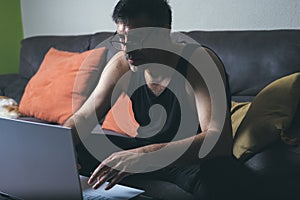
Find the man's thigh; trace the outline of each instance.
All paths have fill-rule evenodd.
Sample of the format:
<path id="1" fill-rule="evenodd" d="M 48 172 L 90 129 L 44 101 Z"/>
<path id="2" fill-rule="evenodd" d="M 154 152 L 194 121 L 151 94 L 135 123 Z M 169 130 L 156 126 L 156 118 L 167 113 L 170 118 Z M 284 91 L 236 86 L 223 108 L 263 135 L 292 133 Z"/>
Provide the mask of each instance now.
<path id="1" fill-rule="evenodd" d="M 179 167 L 169 167 L 153 172 L 142 174 L 136 175 L 142 178 L 156 179 L 170 182 L 175 184 L 187 192 L 193 194 L 196 199 L 219 199 L 225 197 L 233 199 L 238 199 L 241 197 L 240 194 L 251 196 L 251 194 L 248 194 L 254 187 L 257 188 L 257 178 L 240 163 L 233 157 L 220 157 L 218 158 L 210 159 L 194 165 Z"/>

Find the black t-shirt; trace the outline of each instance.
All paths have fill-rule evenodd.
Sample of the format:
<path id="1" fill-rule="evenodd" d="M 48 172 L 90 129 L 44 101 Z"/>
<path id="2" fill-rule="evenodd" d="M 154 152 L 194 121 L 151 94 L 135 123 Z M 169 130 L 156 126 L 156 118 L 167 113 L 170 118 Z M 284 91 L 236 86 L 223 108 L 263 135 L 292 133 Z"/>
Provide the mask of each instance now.
<path id="1" fill-rule="evenodd" d="M 178 140 L 189 137 L 201 132 L 195 102 L 194 96 L 188 93 L 186 89 L 186 78 L 187 67 L 189 63 L 185 58 L 189 58 L 193 53 L 195 49 L 199 47 L 199 45 L 186 45 L 183 51 L 184 58 L 180 57 L 179 61 L 175 69 L 178 73 L 173 73 L 171 80 L 168 85 L 160 95 L 156 96 L 147 85 L 146 82 L 143 70 L 136 72 L 132 72 L 129 88 L 138 88 L 132 92 L 127 92 L 132 102 L 132 106 L 135 118 L 140 125 L 138 132 L 137 139 L 142 138 L 141 141 L 151 144 L 152 143 L 159 143 L 168 142 L 172 140 Z M 229 107 L 231 102 L 228 83 L 227 83 L 226 88 L 227 99 Z"/>
<path id="2" fill-rule="evenodd" d="M 196 107 L 194 103 L 194 96 L 189 95 L 186 90 L 186 74 L 188 63 L 185 59 L 181 57 L 175 69 L 176 71 L 172 73 L 172 77 L 168 85 L 159 96 L 156 96 L 149 88 L 146 83 L 143 70 L 132 73 L 131 80 L 129 88 L 138 88 L 130 96 L 132 102 L 132 106 L 136 121 L 140 124 L 137 137 L 143 137 L 151 143 L 159 143 L 171 141 L 176 136 L 176 140 L 185 138 L 189 135 L 191 136 L 196 134 L 197 132 L 199 121 L 197 117 Z"/>

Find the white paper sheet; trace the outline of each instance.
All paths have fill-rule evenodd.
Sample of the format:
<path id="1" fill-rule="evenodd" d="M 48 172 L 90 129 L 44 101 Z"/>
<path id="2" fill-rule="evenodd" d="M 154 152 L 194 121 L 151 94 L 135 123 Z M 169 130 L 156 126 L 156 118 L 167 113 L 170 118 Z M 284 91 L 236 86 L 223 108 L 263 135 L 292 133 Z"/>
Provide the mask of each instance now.
<path id="1" fill-rule="evenodd" d="M 110 199 L 121 200 L 127 200 L 136 196 L 144 192 L 143 190 L 138 189 L 125 186 L 117 184 L 112 188 L 110 190 L 106 190 L 104 189 L 108 182 L 107 182 L 101 186 L 101 187 L 96 190 L 92 189 L 90 185 L 87 184 L 87 182 L 89 178 L 84 176 L 80 176 L 80 179 L 82 188 L 82 192 L 85 194 L 92 195 L 90 196 L 95 196 L 99 195 L 104 196 Z"/>

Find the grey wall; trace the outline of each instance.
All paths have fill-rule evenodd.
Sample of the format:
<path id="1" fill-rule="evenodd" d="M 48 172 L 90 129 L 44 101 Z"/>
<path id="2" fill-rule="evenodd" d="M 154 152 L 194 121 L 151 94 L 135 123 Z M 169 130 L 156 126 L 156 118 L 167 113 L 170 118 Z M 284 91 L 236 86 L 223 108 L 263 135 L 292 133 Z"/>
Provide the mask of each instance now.
<path id="1" fill-rule="evenodd" d="M 186 31 L 191 30 L 238 30 L 271 29 L 300 29 L 300 12 L 296 12 L 300 9 L 300 0 L 169 0 L 173 10 L 173 26 L 174 30 L 182 30 Z M 115 31 L 115 26 L 111 19 L 111 14 L 114 6 L 118 0 L 21 0 L 22 16 L 24 32 L 25 37 L 37 35 L 55 35 L 76 34 L 93 33 L 99 31 Z"/>

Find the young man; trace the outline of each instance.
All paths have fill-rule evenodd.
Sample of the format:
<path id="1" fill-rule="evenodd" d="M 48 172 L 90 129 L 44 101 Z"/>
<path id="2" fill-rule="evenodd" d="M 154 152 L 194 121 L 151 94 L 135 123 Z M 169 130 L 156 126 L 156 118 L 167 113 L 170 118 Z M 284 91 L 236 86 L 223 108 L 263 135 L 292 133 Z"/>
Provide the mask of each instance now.
<path id="1" fill-rule="evenodd" d="M 230 95 L 225 71 L 221 62 L 215 54 L 209 49 L 193 45 L 176 44 L 171 41 L 170 33 L 172 17 L 171 10 L 166 0 L 120 0 L 114 9 L 113 18 L 117 26 L 117 31 L 111 42 L 113 46 L 122 50 L 114 56 L 104 69 L 98 84 L 93 93 L 85 103 L 64 125 L 73 128 L 75 138 L 80 143 L 80 138 L 76 132 L 76 123 L 80 124 L 89 123 L 85 133 L 89 133 L 96 124 L 92 123 L 90 119 L 95 111 L 98 119 L 102 119 L 110 108 L 114 91 L 117 87 L 116 97 L 122 92 L 126 92 L 131 99 L 136 120 L 142 126 L 136 138 L 129 140 L 127 150 L 113 153 L 96 168 L 90 178 L 89 182 L 96 189 L 106 181 L 110 181 L 107 190 L 126 177 L 135 173 L 147 172 L 152 175 L 173 182 L 196 196 L 201 195 L 203 188 L 207 191 L 217 190 L 220 194 L 231 193 L 222 180 L 230 178 L 230 173 L 225 170 L 231 168 L 232 162 L 232 136 L 230 118 Z M 220 78 L 224 91 L 214 91 L 214 81 Z M 196 121 L 196 130 L 194 125 L 180 127 L 184 120 L 192 124 Z M 212 93 L 223 93 L 224 98 L 217 99 Z M 216 74 L 208 77 L 205 73 L 211 69 Z M 150 110 L 159 104 L 158 109 Z M 196 67 L 191 63 L 196 63 Z"/>

